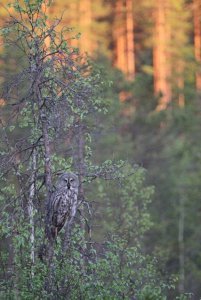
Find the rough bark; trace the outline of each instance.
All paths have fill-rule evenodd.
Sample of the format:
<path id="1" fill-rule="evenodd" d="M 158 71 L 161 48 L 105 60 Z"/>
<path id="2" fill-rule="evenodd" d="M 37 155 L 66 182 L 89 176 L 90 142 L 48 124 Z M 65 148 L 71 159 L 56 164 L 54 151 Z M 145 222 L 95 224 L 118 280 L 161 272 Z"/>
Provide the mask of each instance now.
<path id="1" fill-rule="evenodd" d="M 169 25 L 168 27 L 166 16 L 168 8 L 168 0 L 157 0 L 156 4 L 155 15 L 155 39 L 153 55 L 154 75 L 154 91 L 156 96 L 161 95 L 157 109 L 157 110 L 161 110 L 166 109 L 167 105 L 171 102 L 171 92 L 170 77 L 171 73 L 170 60 L 170 56 L 168 51 L 169 47 L 170 31 Z"/>
<path id="2" fill-rule="evenodd" d="M 196 62 L 198 63 L 198 67 L 195 77 L 196 75 L 196 86 L 197 90 L 201 91 L 201 73 L 199 70 L 201 66 L 201 0 L 193 0 L 193 5 L 194 23 L 194 50 Z"/>
<path id="3" fill-rule="evenodd" d="M 91 0 L 80 0 L 79 5 L 79 16 L 80 28 L 82 29 L 82 33 L 81 37 L 79 41 L 79 46 L 81 54 L 82 53 L 86 52 L 90 54 L 93 51 L 92 46 L 90 35 L 91 31 L 92 15 L 92 5 Z"/>
<path id="4" fill-rule="evenodd" d="M 35 148 L 34 148 L 32 153 L 31 170 L 31 174 L 30 181 L 31 183 L 29 191 L 28 205 L 27 206 L 29 220 L 30 228 L 30 243 L 31 249 L 30 254 L 32 265 L 34 265 L 35 261 L 35 255 L 34 251 L 35 247 L 35 237 L 34 218 L 34 200 L 36 193 L 35 185 L 36 179 L 37 161 L 37 152 Z M 32 270 L 32 272 L 32 277 L 34 274 Z"/>
<path id="5" fill-rule="evenodd" d="M 127 77 L 129 80 L 133 80 L 135 76 L 135 63 L 134 44 L 134 27 L 133 8 L 133 0 L 126 0 L 126 31 L 127 49 L 126 53 L 127 59 Z"/>
<path id="6" fill-rule="evenodd" d="M 178 235 L 179 253 L 179 290 L 182 294 L 184 292 L 185 274 L 185 264 L 184 245 L 184 222 L 185 218 L 184 205 L 184 197 L 182 193 L 181 192 L 179 203 L 179 218 L 178 231 Z"/>
<path id="7" fill-rule="evenodd" d="M 185 103 L 185 99 L 183 90 L 184 88 L 184 80 L 183 76 L 184 70 L 184 62 L 180 61 L 178 63 L 178 77 L 177 84 L 179 91 L 178 99 L 178 103 L 179 107 L 184 107 Z"/>
<path id="8" fill-rule="evenodd" d="M 115 26 L 114 30 L 115 50 L 115 63 L 114 61 L 115 66 L 121 70 L 126 74 L 127 72 L 127 67 L 126 48 L 126 32 L 125 15 L 124 8 L 125 10 L 124 4 L 122 0 L 118 0 L 115 4 Z"/>

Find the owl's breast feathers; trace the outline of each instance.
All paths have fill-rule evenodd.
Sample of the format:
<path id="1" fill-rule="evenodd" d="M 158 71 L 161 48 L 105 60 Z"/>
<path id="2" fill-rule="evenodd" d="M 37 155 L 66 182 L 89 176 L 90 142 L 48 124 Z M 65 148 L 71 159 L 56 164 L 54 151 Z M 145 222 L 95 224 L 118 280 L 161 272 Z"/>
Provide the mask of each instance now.
<path id="1" fill-rule="evenodd" d="M 77 203 L 77 194 L 76 190 L 69 189 L 65 189 L 60 191 L 56 191 L 52 196 L 51 203 L 51 213 L 52 211 L 51 218 L 51 222 L 53 226 L 52 231 L 53 236 L 56 236 L 59 231 L 61 230 L 65 223 L 68 217 L 69 218 L 74 217 L 76 213 Z"/>

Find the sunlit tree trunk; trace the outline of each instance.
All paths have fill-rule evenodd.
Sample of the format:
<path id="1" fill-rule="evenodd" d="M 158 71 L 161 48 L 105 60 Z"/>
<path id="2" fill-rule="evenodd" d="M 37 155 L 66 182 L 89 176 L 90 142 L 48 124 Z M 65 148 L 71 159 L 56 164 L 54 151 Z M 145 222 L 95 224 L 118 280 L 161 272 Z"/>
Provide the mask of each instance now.
<path id="1" fill-rule="evenodd" d="M 126 55 L 127 47 L 126 32 L 125 13 L 124 1 L 122 0 L 117 0 L 115 4 L 115 26 L 114 30 L 115 50 L 115 66 L 121 70 L 126 74 L 127 72 L 127 59 Z"/>
<path id="2" fill-rule="evenodd" d="M 167 105 L 171 100 L 171 88 L 169 80 L 170 80 L 171 69 L 170 66 L 170 55 L 168 51 L 169 47 L 170 32 L 170 28 L 167 23 L 166 16 L 167 11 L 168 7 L 168 0 L 156 0 L 155 19 L 155 25 L 154 48 L 153 54 L 154 76 L 154 91 L 156 96 L 161 94 L 160 101 L 157 108 L 159 110 L 166 109 Z"/>
<path id="3" fill-rule="evenodd" d="M 91 0 L 80 0 L 79 5 L 79 25 L 82 31 L 82 33 L 81 37 L 79 41 L 79 46 L 81 53 L 86 52 L 90 54 L 93 50 L 92 48 L 91 37 L 91 33 L 92 13 L 92 5 Z"/>
<path id="4" fill-rule="evenodd" d="M 8 3 L 8 1 L 4 0 L 2 0 L 0 3 L 1 4 L 0 9 L 0 28 L 3 28 L 5 25 L 8 17 L 7 13 L 14 14 L 14 10 L 12 7 L 6 8 L 5 8 Z M 5 60 L 3 58 L 3 52 L 5 52 L 4 46 L 3 35 L 4 34 L 0 34 L 0 68 L 6 64 Z M 0 74 L 0 87 L 5 80 L 5 76 L 4 72 L 1 71 Z M 0 98 L 0 110 L 6 104 L 4 99 L 2 98 Z"/>
<path id="5" fill-rule="evenodd" d="M 185 99 L 183 89 L 184 91 L 184 80 L 183 76 L 184 68 L 184 62 L 180 61 L 178 63 L 178 77 L 177 84 L 179 92 L 178 97 L 178 103 L 179 107 L 184 107 L 185 103 Z"/>
<path id="6" fill-rule="evenodd" d="M 135 65 L 134 42 L 134 32 L 133 9 L 133 0 L 127 0 L 125 1 L 121 0 L 117 0 L 115 4 L 115 23 L 114 30 L 115 52 L 115 59 L 114 63 L 116 67 L 123 71 L 129 81 L 130 80 L 134 79 L 135 73 Z"/>
<path id="7" fill-rule="evenodd" d="M 134 34 L 133 7 L 133 0 L 126 0 L 126 37 L 127 47 L 126 51 L 127 65 L 127 78 L 131 80 L 134 79 L 135 73 L 135 64 L 134 45 Z"/>
<path id="8" fill-rule="evenodd" d="M 201 0 L 193 0 L 193 4 L 194 22 L 194 49 L 196 62 L 198 63 L 198 70 L 196 73 L 196 86 L 197 90 L 201 90 L 201 74 L 200 70 L 201 64 Z"/>

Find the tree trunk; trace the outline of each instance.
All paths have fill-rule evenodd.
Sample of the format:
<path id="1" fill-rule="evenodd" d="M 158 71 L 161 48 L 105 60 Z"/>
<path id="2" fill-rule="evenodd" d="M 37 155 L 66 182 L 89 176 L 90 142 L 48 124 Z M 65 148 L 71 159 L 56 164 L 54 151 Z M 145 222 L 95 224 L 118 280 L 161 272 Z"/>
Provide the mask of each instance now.
<path id="1" fill-rule="evenodd" d="M 179 107 L 184 107 L 185 103 L 185 99 L 183 90 L 184 88 L 184 80 L 183 76 L 184 68 L 184 62 L 180 61 L 178 63 L 178 77 L 177 84 L 179 92 L 178 99 L 178 103 Z"/>
<path id="2" fill-rule="evenodd" d="M 91 0 L 80 0 L 79 3 L 79 15 L 80 29 L 82 30 L 82 34 L 80 40 L 79 39 L 79 44 L 80 52 L 82 53 L 86 52 L 90 54 L 91 54 L 93 49 L 92 48 L 91 37 L 91 33 L 92 13 L 92 5 Z"/>
<path id="3" fill-rule="evenodd" d="M 30 254 L 32 266 L 34 265 L 35 261 L 35 256 L 34 251 L 35 245 L 35 238 L 34 219 L 34 198 L 36 194 L 35 185 L 36 179 L 37 161 L 37 155 L 36 148 L 34 148 L 33 151 L 32 155 L 31 170 L 31 175 L 30 179 L 31 183 L 29 191 L 28 208 L 27 206 L 28 212 L 29 221 L 30 227 L 30 245 L 31 249 Z M 31 273 L 32 276 L 34 276 L 33 270 Z"/>
<path id="4" fill-rule="evenodd" d="M 155 30 L 154 49 L 153 54 L 154 76 L 154 91 L 156 96 L 161 94 L 160 100 L 158 105 L 157 110 L 161 110 L 166 109 L 168 104 L 171 100 L 171 86 L 169 81 L 171 73 L 170 62 L 170 56 L 168 50 L 169 46 L 170 32 L 170 27 L 168 26 L 166 17 L 167 11 L 168 0 L 157 0 L 157 6 L 155 12 Z"/>
<path id="5" fill-rule="evenodd" d="M 135 63 L 134 44 L 134 30 L 133 11 L 133 0 L 126 0 L 126 30 L 127 50 L 126 56 L 127 58 L 127 77 L 129 80 L 133 80 L 135 76 Z"/>
<path id="6" fill-rule="evenodd" d="M 127 72 L 127 67 L 126 48 L 126 42 L 127 44 L 126 37 L 126 32 L 125 15 L 124 11 L 125 9 L 124 5 L 123 0 L 118 0 L 115 4 L 115 27 L 114 31 L 115 49 L 115 63 L 114 61 L 115 66 L 121 70 L 126 74 Z"/>
<path id="7" fill-rule="evenodd" d="M 84 167 L 85 147 L 84 132 L 83 125 L 82 121 L 79 121 L 78 126 L 77 143 L 78 149 L 77 147 L 78 154 L 77 161 L 78 165 L 77 167 L 79 174 L 79 200 L 81 204 L 84 200 L 84 192 L 83 183 Z M 81 265 L 81 267 L 84 274 L 85 270 L 84 272 L 85 268 L 85 243 L 85 224 L 84 220 L 83 215 L 84 214 L 83 207 L 80 208 L 81 215 L 81 219 L 80 226 L 84 233 L 82 239 L 82 254 L 83 262 Z"/>
<path id="8" fill-rule="evenodd" d="M 185 265 L 184 246 L 184 220 L 185 216 L 184 211 L 184 197 L 182 191 L 180 196 L 179 203 L 179 215 L 178 234 L 179 252 L 179 289 L 180 293 L 183 293 L 184 291 L 185 275 L 185 271 L 184 267 Z"/>
<path id="9" fill-rule="evenodd" d="M 198 65 L 198 69 L 196 73 L 196 89 L 200 91 L 201 91 L 201 74 L 200 70 L 201 64 L 201 0 L 193 0 L 193 5 L 194 23 L 194 48 L 195 58 Z"/>

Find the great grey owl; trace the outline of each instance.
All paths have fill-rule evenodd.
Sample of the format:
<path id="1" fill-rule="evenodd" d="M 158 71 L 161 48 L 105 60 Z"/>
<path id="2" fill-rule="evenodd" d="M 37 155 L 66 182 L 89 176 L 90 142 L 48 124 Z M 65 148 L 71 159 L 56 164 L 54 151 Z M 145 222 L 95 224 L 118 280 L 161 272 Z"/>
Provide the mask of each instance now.
<path id="1" fill-rule="evenodd" d="M 55 238 L 60 230 L 61 230 L 66 223 L 72 223 L 76 213 L 78 205 L 78 191 L 79 183 L 78 176 L 73 173 L 63 173 L 59 178 L 57 183 L 55 192 L 51 195 L 49 210 L 49 216 L 51 232 L 52 236 Z"/>

